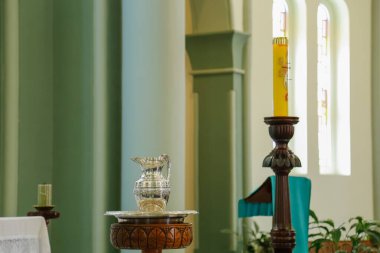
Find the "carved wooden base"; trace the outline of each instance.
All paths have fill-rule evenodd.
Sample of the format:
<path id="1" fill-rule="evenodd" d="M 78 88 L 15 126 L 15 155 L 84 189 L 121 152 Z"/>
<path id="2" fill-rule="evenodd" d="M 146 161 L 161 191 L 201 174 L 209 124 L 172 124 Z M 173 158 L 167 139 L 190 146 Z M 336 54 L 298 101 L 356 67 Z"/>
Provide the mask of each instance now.
<path id="1" fill-rule="evenodd" d="M 115 223 L 111 225 L 111 231 L 110 240 L 113 246 L 118 249 L 141 249 L 143 253 L 158 253 L 162 252 L 162 249 L 173 249 L 184 248 L 190 245 L 193 239 L 192 230 L 192 224 L 187 223 L 169 224 L 142 224 L 120 223 Z"/>

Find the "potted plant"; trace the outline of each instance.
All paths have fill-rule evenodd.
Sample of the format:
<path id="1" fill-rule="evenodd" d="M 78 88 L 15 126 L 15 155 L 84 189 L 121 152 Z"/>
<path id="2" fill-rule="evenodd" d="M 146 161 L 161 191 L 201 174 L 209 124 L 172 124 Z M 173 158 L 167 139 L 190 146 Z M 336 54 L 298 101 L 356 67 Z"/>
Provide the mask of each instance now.
<path id="1" fill-rule="evenodd" d="M 366 220 L 359 216 L 350 219 L 346 222 L 337 226 L 332 219 L 321 220 L 318 218 L 314 211 L 310 210 L 310 214 L 311 220 L 309 224 L 309 228 L 310 232 L 309 237 L 309 246 L 310 252 L 321 253 L 355 253 L 376 252 L 380 252 L 380 223 L 376 221 L 372 221 Z"/>
<path id="2" fill-rule="evenodd" d="M 260 231 L 259 224 L 258 226 L 257 222 L 253 221 L 252 226 L 249 230 L 248 233 L 248 241 L 246 250 L 250 253 L 274 253 L 274 250 L 272 246 L 269 232 Z"/>

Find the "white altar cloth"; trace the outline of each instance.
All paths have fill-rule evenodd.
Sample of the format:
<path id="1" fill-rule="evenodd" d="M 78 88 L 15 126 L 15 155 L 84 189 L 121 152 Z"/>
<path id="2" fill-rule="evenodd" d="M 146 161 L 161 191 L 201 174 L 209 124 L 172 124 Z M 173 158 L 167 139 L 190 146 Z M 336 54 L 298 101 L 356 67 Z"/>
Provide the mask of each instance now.
<path id="1" fill-rule="evenodd" d="M 44 218 L 39 216 L 33 217 L 6 217 L 0 218 L 0 253 L 51 253 L 50 244 L 48 235 L 47 228 Z"/>

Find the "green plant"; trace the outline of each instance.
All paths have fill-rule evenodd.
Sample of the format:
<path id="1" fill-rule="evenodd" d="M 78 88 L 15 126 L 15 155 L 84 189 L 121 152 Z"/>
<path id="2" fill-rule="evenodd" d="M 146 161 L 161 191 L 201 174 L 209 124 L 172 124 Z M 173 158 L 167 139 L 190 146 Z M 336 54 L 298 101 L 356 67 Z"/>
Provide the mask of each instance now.
<path id="1" fill-rule="evenodd" d="M 318 253 L 325 243 L 328 242 L 332 243 L 334 252 L 339 252 L 338 244 L 342 237 L 342 233 L 346 231 L 346 229 L 343 224 L 337 227 L 335 226 L 334 222 L 330 219 L 323 220 L 319 220 L 319 219 L 313 210 L 310 210 L 310 214 L 311 220 L 309 224 L 309 232 L 310 230 L 309 239 L 311 242 L 309 249 L 315 248 L 315 252 Z"/>
<path id="2" fill-rule="evenodd" d="M 327 244 L 331 244 L 330 253 L 343 253 L 376 252 L 380 252 L 380 223 L 376 221 L 368 221 L 359 216 L 349 219 L 349 221 L 338 226 L 337 227 L 331 219 L 321 220 L 318 218 L 314 211 L 310 210 L 310 216 L 311 220 L 309 224 L 309 228 L 310 232 L 309 236 L 310 244 L 309 249 L 315 249 L 315 252 L 317 253 Z M 341 244 L 340 241 L 350 241 L 351 245 L 347 248 L 347 244 Z M 370 243 L 366 243 L 366 241 L 370 241 Z"/>
<path id="3" fill-rule="evenodd" d="M 380 247 L 380 223 L 376 221 L 368 221 L 359 216 L 349 219 L 350 227 L 347 234 L 349 239 L 352 243 L 352 253 L 365 252 L 380 252 L 379 245 Z M 365 245 L 361 242 L 367 240 L 371 242 L 370 246 Z"/>
<path id="4" fill-rule="evenodd" d="M 247 251 L 251 253 L 274 253 L 274 250 L 272 246 L 269 232 L 260 231 L 259 224 L 258 226 L 257 222 L 253 221 L 252 225 L 248 232 L 248 236 Z"/>

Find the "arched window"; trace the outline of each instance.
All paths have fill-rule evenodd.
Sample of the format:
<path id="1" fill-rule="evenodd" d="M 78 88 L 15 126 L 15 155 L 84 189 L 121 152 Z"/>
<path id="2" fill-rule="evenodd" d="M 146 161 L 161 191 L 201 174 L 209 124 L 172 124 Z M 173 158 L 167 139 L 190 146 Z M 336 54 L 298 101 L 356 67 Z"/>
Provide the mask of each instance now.
<path id="1" fill-rule="evenodd" d="M 320 172 L 324 174 L 332 170 L 332 101 L 331 96 L 332 92 L 331 81 L 331 53 L 330 16 L 328 9 L 324 4 L 320 4 L 318 8 L 317 22 L 318 42 L 318 138 L 319 162 Z"/>
<path id="2" fill-rule="evenodd" d="M 273 37 L 287 37 L 288 35 L 288 6 L 285 0 L 274 0 L 273 3 L 273 10 L 272 14 L 273 20 Z"/>
<path id="3" fill-rule="evenodd" d="M 318 111 L 318 139 L 319 161 L 319 170 L 321 174 L 351 175 L 350 111 L 350 74 L 349 67 L 350 63 L 349 50 L 349 29 L 348 14 L 344 5 L 338 7 L 326 0 L 322 0 L 318 7 L 317 21 L 318 51 Z"/>

